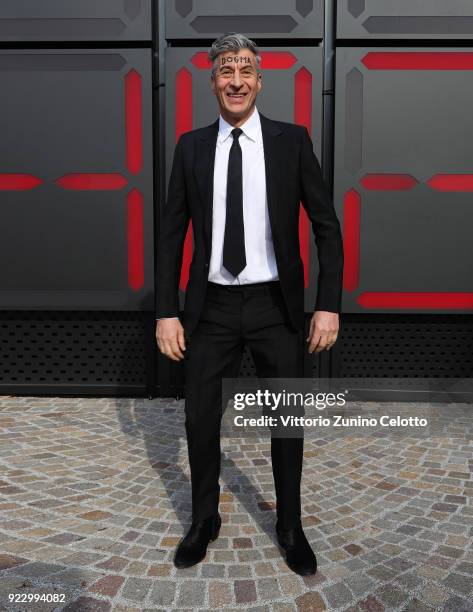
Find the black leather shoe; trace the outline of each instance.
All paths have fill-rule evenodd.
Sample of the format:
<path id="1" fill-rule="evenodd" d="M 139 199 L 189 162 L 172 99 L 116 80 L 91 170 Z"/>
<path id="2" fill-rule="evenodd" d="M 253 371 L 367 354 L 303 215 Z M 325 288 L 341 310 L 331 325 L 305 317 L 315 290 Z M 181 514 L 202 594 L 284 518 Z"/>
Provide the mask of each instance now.
<path id="1" fill-rule="evenodd" d="M 316 573 L 317 567 L 317 563 L 315 555 L 307 540 L 301 525 L 287 529 L 279 529 L 276 522 L 276 531 L 279 544 L 285 551 L 286 562 L 290 569 L 301 576 L 311 575 Z"/>
<path id="2" fill-rule="evenodd" d="M 217 512 L 217 515 L 209 517 L 199 522 L 193 522 L 188 532 L 178 546 L 174 559 L 174 565 L 178 568 L 186 568 L 195 565 L 205 558 L 209 542 L 214 540 L 218 537 L 221 524 L 221 517 Z"/>

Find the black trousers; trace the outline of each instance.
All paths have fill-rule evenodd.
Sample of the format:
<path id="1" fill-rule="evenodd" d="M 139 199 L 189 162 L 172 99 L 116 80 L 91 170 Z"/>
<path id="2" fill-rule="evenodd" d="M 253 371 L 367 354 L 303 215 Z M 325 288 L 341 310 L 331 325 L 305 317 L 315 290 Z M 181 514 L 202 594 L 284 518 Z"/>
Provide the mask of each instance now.
<path id="1" fill-rule="evenodd" d="M 217 512 L 220 492 L 219 480 L 221 460 L 220 433 L 222 413 L 222 378 L 238 378 L 244 346 L 248 346 L 254 360 L 257 376 L 262 378 L 303 377 L 304 329 L 296 331 L 290 325 L 278 280 L 270 282 L 241 285 L 221 285 L 209 282 L 202 315 L 197 326 L 186 344 L 185 359 L 186 395 L 185 402 L 185 420 L 192 489 L 192 521 L 200 521 Z M 303 457 L 303 438 L 279 438 L 271 437 L 271 457 L 277 504 L 277 518 L 279 526 L 290 527 L 298 523 L 301 515 L 300 486 Z"/>

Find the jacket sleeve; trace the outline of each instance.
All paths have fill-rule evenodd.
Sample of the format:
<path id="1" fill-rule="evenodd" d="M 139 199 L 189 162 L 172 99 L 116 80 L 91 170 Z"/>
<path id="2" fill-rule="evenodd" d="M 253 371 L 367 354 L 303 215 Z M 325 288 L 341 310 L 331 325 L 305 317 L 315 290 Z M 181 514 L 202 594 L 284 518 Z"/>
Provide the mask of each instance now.
<path id="1" fill-rule="evenodd" d="M 155 287 L 156 309 L 155 318 L 177 317 L 179 313 L 179 281 L 183 255 L 183 246 L 190 218 L 188 207 L 183 160 L 182 141 L 182 136 L 175 146 L 173 161 L 166 202 L 160 218 L 160 224 L 156 251 L 157 255 Z"/>
<path id="2" fill-rule="evenodd" d="M 319 265 L 319 272 L 317 284 L 317 295 L 314 310 L 320 310 L 341 313 L 341 308 L 343 281 L 343 268 L 344 260 L 342 235 L 339 221 L 335 211 L 332 198 L 324 181 L 319 163 L 314 153 L 311 139 L 305 126 L 302 131 L 302 141 L 300 151 L 300 183 L 302 203 L 310 219 L 315 238 L 317 249 Z"/>

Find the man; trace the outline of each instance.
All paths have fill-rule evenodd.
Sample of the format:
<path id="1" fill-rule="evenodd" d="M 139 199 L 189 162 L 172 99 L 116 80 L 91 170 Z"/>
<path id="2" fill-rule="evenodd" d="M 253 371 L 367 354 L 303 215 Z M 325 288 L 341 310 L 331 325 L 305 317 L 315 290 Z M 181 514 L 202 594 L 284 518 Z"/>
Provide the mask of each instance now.
<path id="1" fill-rule="evenodd" d="M 159 350 L 173 361 L 185 360 L 186 389 L 185 420 L 192 489 L 192 526 L 177 548 L 174 561 L 177 567 L 190 567 L 205 558 L 208 543 L 218 537 L 221 521 L 218 511 L 220 462 L 221 380 L 238 376 L 244 344 L 250 348 L 259 378 L 303 377 L 304 325 L 304 285 L 298 233 L 299 205 L 301 200 L 312 223 L 318 250 L 319 268 L 317 300 L 307 339 L 309 352 L 331 349 L 338 336 L 342 285 L 343 251 L 340 227 L 306 128 L 266 118 L 256 107 L 256 97 L 263 84 L 257 45 L 242 34 L 226 33 L 214 42 L 208 55 L 212 65 L 210 86 L 218 101 L 220 116 L 212 125 L 183 134 L 176 145 L 166 205 L 161 220 L 157 267 L 156 333 Z M 303 438 L 271 438 L 271 456 L 277 503 L 276 534 L 290 568 L 301 576 L 316 573 L 316 559 L 301 526 L 300 487 L 303 453 Z M 184 327 L 179 320 L 178 283 L 181 269 L 183 244 L 190 218 L 193 224 L 194 250 L 184 308 Z"/>

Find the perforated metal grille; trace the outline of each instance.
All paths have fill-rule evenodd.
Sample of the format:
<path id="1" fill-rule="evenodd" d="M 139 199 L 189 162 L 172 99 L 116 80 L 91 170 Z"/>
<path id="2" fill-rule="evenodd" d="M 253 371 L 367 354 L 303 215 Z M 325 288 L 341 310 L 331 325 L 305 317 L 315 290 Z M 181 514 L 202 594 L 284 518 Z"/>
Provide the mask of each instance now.
<path id="1" fill-rule="evenodd" d="M 138 394 L 144 393 L 150 384 L 153 364 L 154 314 L 149 315 L 133 312 L 84 312 L 70 311 L 50 312 L 28 311 L 2 311 L 0 315 L 0 387 L 3 392 L 23 394 L 40 392 L 57 393 L 104 393 L 119 394 L 127 391 Z"/>
<path id="2" fill-rule="evenodd" d="M 473 315 L 369 314 L 342 314 L 338 351 L 338 368 L 332 370 L 333 376 L 348 377 L 419 377 L 426 378 L 471 377 L 473 373 Z"/>

